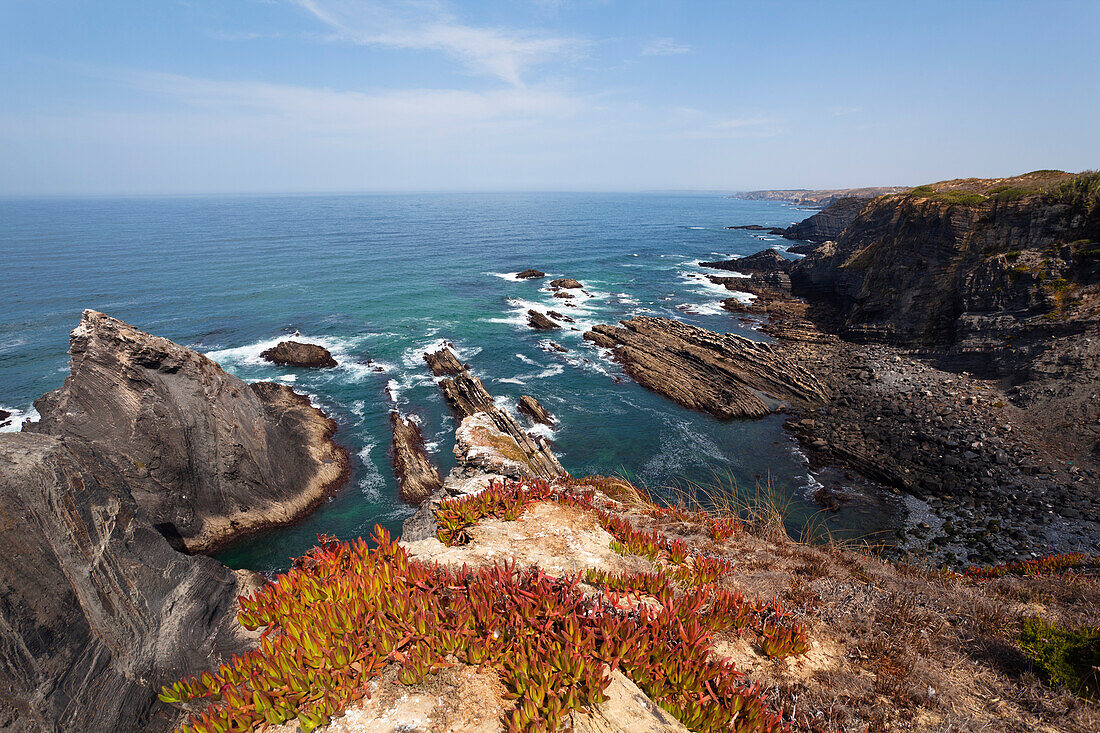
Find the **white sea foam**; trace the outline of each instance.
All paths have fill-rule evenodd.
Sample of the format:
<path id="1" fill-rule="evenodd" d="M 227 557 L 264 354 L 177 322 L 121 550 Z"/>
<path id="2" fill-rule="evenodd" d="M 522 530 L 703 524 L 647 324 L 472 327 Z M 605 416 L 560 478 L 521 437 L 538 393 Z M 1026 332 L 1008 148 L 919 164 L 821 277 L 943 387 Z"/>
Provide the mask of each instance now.
<path id="1" fill-rule="evenodd" d="M 696 304 L 692 303 L 684 303 L 676 306 L 677 309 L 682 311 L 691 315 L 720 315 L 725 311 L 721 306 L 707 303 Z"/>
<path id="2" fill-rule="evenodd" d="M 380 369 L 387 370 L 387 365 L 380 362 L 361 362 L 354 352 L 365 337 L 344 338 L 331 336 L 321 336 L 305 335 L 297 331 L 291 334 L 285 334 L 243 346 L 220 349 L 207 352 L 204 354 L 230 371 L 234 368 L 272 365 L 259 355 L 264 351 L 288 339 L 319 345 L 327 349 L 337 363 L 336 371 L 345 375 L 353 381 L 362 381 Z"/>
<path id="3" fill-rule="evenodd" d="M 0 408 L 12 414 L 6 419 L 8 423 L 0 428 L 0 432 L 19 432 L 25 423 L 38 421 L 40 417 L 39 413 L 32 407 L 25 410 L 17 408 L 0 406 Z"/>
<path id="4" fill-rule="evenodd" d="M 541 423 L 536 423 L 525 431 L 530 435 L 543 438 L 549 441 L 554 440 L 555 432 L 551 427 Z"/>
<path id="5" fill-rule="evenodd" d="M 276 380 L 289 383 L 292 383 L 296 381 L 297 375 L 291 374 L 287 374 L 285 375 L 281 375 L 275 378 Z"/>
<path id="6" fill-rule="evenodd" d="M 363 473 L 359 478 L 357 484 L 360 490 L 367 499 L 372 502 L 380 501 L 385 483 L 384 479 L 371 458 L 371 453 L 376 444 L 369 440 L 357 454 L 363 466 Z"/>
<path id="7" fill-rule="evenodd" d="M 522 282 L 523 280 L 517 277 L 518 271 L 514 273 L 508 273 L 488 272 L 484 274 L 493 276 L 507 280 L 513 282 Z"/>
<path id="8" fill-rule="evenodd" d="M 537 362 L 523 354 L 518 353 L 514 355 L 522 362 L 528 365 L 534 366 L 538 366 Z"/>

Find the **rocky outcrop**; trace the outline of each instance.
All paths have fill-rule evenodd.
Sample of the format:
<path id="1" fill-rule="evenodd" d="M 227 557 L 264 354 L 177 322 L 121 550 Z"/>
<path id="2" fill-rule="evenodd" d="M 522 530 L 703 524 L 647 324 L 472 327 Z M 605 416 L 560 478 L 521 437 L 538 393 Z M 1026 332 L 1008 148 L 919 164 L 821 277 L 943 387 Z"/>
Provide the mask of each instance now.
<path id="1" fill-rule="evenodd" d="M 516 274 L 516 279 L 538 279 L 546 276 L 546 273 L 543 272 L 536 269 L 527 269 Z"/>
<path id="2" fill-rule="evenodd" d="M 4 427 L 9 424 L 12 413 L 6 410 L 0 409 L 0 427 Z"/>
<path id="3" fill-rule="evenodd" d="M 583 287 L 579 281 L 571 278 L 561 278 L 550 281 L 550 285 L 552 288 L 571 289 L 579 289 Z"/>
<path id="4" fill-rule="evenodd" d="M 787 239 L 802 240 L 817 243 L 837 239 L 868 203 L 868 198 L 847 197 L 836 199 L 821 211 L 798 223 L 786 228 L 779 233 Z"/>
<path id="5" fill-rule="evenodd" d="M 830 391 L 821 381 L 770 345 L 730 334 L 720 334 L 665 318 L 635 317 L 617 326 L 599 325 L 583 335 L 585 339 L 612 350 L 615 358 L 636 381 L 686 407 L 708 412 L 720 418 L 761 417 L 787 403 L 814 405 L 827 401 Z"/>
<path id="6" fill-rule="evenodd" d="M 700 262 L 700 266 L 709 268 L 743 273 L 764 272 L 789 272 L 795 265 L 797 261 L 785 258 L 775 248 L 769 248 L 745 257 L 722 261 Z"/>
<path id="7" fill-rule="evenodd" d="M 574 319 L 568 316 L 556 311 L 548 311 L 547 315 L 555 320 L 567 323 L 575 323 Z"/>
<path id="8" fill-rule="evenodd" d="M 80 444 L 95 457 L 91 470 L 121 475 L 143 515 L 178 549 L 201 553 L 246 532 L 292 521 L 308 511 L 348 477 L 348 454 L 331 440 L 337 425 L 289 387 L 270 383 L 249 384 L 229 374 L 207 357 L 90 309 L 70 337 L 70 373 L 63 386 L 34 402 L 42 420 L 24 429 L 64 438 L 69 445 Z"/>
<path id="9" fill-rule="evenodd" d="M 320 345 L 289 341 L 284 341 L 273 347 L 261 352 L 261 357 L 270 362 L 283 366 L 311 368 L 335 368 L 337 363 L 328 350 Z"/>
<path id="10" fill-rule="evenodd" d="M 562 327 L 544 314 L 536 310 L 530 309 L 527 314 L 528 325 L 532 328 L 538 330 L 550 330 L 559 329 Z"/>
<path id="11" fill-rule="evenodd" d="M 423 357 L 433 375 L 438 376 L 453 375 L 461 373 L 466 367 L 460 362 L 449 344 L 445 347 L 434 352 L 426 352 Z"/>
<path id="12" fill-rule="evenodd" d="M 549 425 L 554 425 L 554 419 L 550 413 L 534 398 L 523 394 L 518 401 L 518 409 L 538 423 Z"/>
<path id="13" fill-rule="evenodd" d="M 115 471 L 89 444 L 39 434 L 15 433 L 0 436 L 0 580 L 0 729 L 15 731 L 83 731 L 96 732 L 169 730 L 178 712 L 156 699 L 160 686 L 216 666 L 220 662 L 255 645 L 255 638 L 236 625 L 236 597 L 259 588 L 259 577 L 231 571 L 209 557 L 180 555 L 152 525 L 128 490 L 129 479 Z"/>
<path id="14" fill-rule="evenodd" d="M 495 474 L 516 478 L 526 475 L 549 479 L 567 475 L 545 439 L 528 435 L 510 414 L 497 406 L 479 378 L 464 370 L 454 377 L 440 380 L 440 390 L 461 420 L 456 436 L 455 454 L 458 460 L 457 472 L 470 476 L 480 473 Z"/>
<path id="15" fill-rule="evenodd" d="M 568 292 L 564 291 L 558 291 L 553 294 L 553 297 L 561 299 L 574 299 L 575 297 L 574 295 Z"/>
<path id="16" fill-rule="evenodd" d="M 765 190 L 744 192 L 737 194 L 735 198 L 750 200 L 768 200 L 788 202 L 803 206 L 826 207 L 838 199 L 849 198 L 871 199 L 879 196 L 903 193 L 911 189 L 907 187 L 865 187 L 861 188 L 814 190 L 803 189 L 785 190 Z"/>
<path id="17" fill-rule="evenodd" d="M 402 416 L 396 411 L 391 411 L 390 418 L 392 429 L 392 461 L 401 497 L 406 501 L 418 504 L 428 498 L 442 487 L 442 480 L 437 469 L 428 455 L 420 426 L 411 416 Z"/>

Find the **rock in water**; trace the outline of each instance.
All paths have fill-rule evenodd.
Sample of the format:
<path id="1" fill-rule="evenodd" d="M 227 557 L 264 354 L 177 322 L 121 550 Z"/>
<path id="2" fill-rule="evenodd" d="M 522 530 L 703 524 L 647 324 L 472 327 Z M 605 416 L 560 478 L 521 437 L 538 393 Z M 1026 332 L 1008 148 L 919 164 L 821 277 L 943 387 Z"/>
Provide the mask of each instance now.
<path id="1" fill-rule="evenodd" d="M 761 417 L 778 408 L 785 401 L 806 405 L 817 405 L 829 400 L 829 388 L 815 376 L 767 344 L 730 334 L 719 334 L 666 318 L 636 317 L 616 326 L 598 325 L 584 335 L 585 339 L 612 350 L 615 358 L 636 381 L 686 407 L 708 412 L 720 418 Z"/>
<path id="2" fill-rule="evenodd" d="M 550 479 L 568 475 L 544 439 L 528 435 L 511 415 L 498 407 L 480 380 L 465 370 L 453 377 L 440 380 L 439 386 L 445 397 L 461 420 L 456 436 L 455 454 L 458 459 L 460 469 L 467 468 L 472 472 L 486 472 L 517 478 L 527 475 L 545 479 Z"/>
<path id="3" fill-rule="evenodd" d="M 337 425 L 287 386 L 268 383 L 249 384 L 227 373 L 207 357 L 89 309 L 70 337 L 70 373 L 63 386 L 34 402 L 42 420 L 28 430 L 65 438 L 67 444 L 82 443 L 97 457 L 94 463 L 123 476 L 139 508 L 176 548 L 202 553 L 243 533 L 265 527 L 290 522 L 313 508 L 329 491 L 343 483 L 348 474 L 348 454 L 331 440 Z"/>
<path id="4" fill-rule="evenodd" d="M 427 453 L 421 429 L 413 419 L 401 415 L 396 411 L 391 411 L 390 415 L 393 434 L 393 450 L 392 459 L 402 498 L 407 501 L 418 504 L 428 498 L 442 487 L 442 479 Z"/>
<path id="5" fill-rule="evenodd" d="M 303 343 L 292 341 L 283 341 L 276 346 L 261 352 L 261 357 L 270 362 L 283 366 L 318 368 L 331 368 L 336 367 L 337 363 L 328 350 L 320 345 Z"/>
<path id="6" fill-rule="evenodd" d="M 6 410 L 0 409 L 0 427 L 8 426 L 12 413 Z"/>
<path id="7" fill-rule="evenodd" d="M 558 291 L 553 294 L 553 297 L 563 299 L 574 299 L 575 297 L 574 295 L 565 291 Z"/>
<path id="8" fill-rule="evenodd" d="M 432 373 L 436 376 L 453 375 L 461 373 L 465 368 L 449 346 L 432 353 L 425 353 L 423 358 L 427 363 Z"/>
<path id="9" fill-rule="evenodd" d="M 556 311 L 548 311 L 547 314 L 550 317 L 559 321 L 570 323 L 575 323 L 574 319 Z"/>
<path id="10" fill-rule="evenodd" d="M 237 595 L 254 593 L 262 579 L 250 573 L 231 571 L 209 557 L 180 555 L 148 522 L 130 494 L 126 480 L 87 445 L 38 434 L 12 433 L 0 437 L 0 578 L 0 729 L 16 731 L 163 731 L 171 728 L 179 713 L 156 698 L 161 685 L 204 671 L 255 646 L 255 637 L 236 623 Z"/>
<path id="11" fill-rule="evenodd" d="M 777 250 L 769 248 L 756 253 L 747 257 L 723 261 L 707 262 L 700 262 L 700 266 L 716 269 L 746 273 L 754 273 L 789 272 L 795 265 L 797 261 L 784 258 Z"/>
<path id="12" fill-rule="evenodd" d="M 527 314 L 530 327 L 537 330 L 546 330 L 561 329 L 560 325 L 553 321 L 545 315 L 535 310 L 531 309 Z"/>
<path id="13" fill-rule="evenodd" d="M 547 274 L 536 269 L 528 269 L 518 273 L 515 277 L 519 279 L 535 279 L 545 277 Z"/>
<path id="14" fill-rule="evenodd" d="M 551 281 L 550 286 L 554 288 L 571 289 L 577 289 L 582 288 L 582 284 L 577 280 L 570 278 L 560 278 Z"/>
<path id="15" fill-rule="evenodd" d="M 554 420 L 550 413 L 534 398 L 526 395 L 522 395 L 518 403 L 518 409 L 530 417 L 537 422 L 547 425 L 553 425 Z"/>

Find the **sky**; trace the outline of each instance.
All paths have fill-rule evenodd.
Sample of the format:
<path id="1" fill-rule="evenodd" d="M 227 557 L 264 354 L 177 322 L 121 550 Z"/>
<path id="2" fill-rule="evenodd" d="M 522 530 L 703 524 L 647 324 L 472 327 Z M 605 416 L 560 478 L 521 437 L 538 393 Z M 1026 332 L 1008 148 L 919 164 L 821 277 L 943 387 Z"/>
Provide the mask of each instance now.
<path id="1" fill-rule="evenodd" d="M 576 0 L 0 0 L 0 195 L 375 191 L 554 191 L 720 190 L 908 185 L 968 176 L 999 177 L 1041 168 L 1100 169 L 1100 1 L 851 2 Z"/>

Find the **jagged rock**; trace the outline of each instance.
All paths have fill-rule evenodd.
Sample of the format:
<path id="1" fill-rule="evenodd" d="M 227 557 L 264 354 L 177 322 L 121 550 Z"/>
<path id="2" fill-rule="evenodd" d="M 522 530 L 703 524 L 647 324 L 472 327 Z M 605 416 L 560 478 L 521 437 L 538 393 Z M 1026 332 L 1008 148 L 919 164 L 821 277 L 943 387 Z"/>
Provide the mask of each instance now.
<path id="1" fill-rule="evenodd" d="M 283 341 L 277 345 L 262 352 L 260 356 L 267 361 L 284 366 L 315 368 L 332 368 L 337 366 L 337 362 L 328 350 L 320 345 L 289 341 Z"/>
<path id="2" fill-rule="evenodd" d="M 516 478 L 526 475 L 547 479 L 567 475 L 545 440 L 529 436 L 510 414 L 496 406 L 491 396 L 478 378 L 463 370 L 460 374 L 440 380 L 440 388 L 448 402 L 462 420 L 456 434 L 455 452 L 460 470 L 470 467 L 482 472 L 499 473 Z"/>
<path id="3" fill-rule="evenodd" d="M 555 311 L 548 311 L 547 313 L 551 318 L 568 323 L 573 323 L 576 321 L 570 317 Z"/>
<path id="4" fill-rule="evenodd" d="M 287 386 L 268 383 L 249 384 L 227 373 L 207 357 L 89 309 L 70 337 L 70 373 L 63 386 L 34 402 L 42 420 L 26 430 L 65 438 L 68 443 L 83 443 L 97 458 L 90 466 L 121 474 L 140 509 L 175 548 L 200 553 L 249 531 L 290 522 L 312 509 L 329 491 L 343 483 L 348 474 L 348 453 L 331 441 L 337 425 Z"/>
<path id="5" fill-rule="evenodd" d="M 401 415 L 396 411 L 391 411 L 390 415 L 392 430 L 392 460 L 401 495 L 404 500 L 418 504 L 422 502 L 442 487 L 442 479 L 427 453 L 421 429 L 413 419 Z"/>
<path id="6" fill-rule="evenodd" d="M 532 309 L 527 312 L 529 327 L 538 330 L 548 330 L 559 329 L 562 327 L 543 314 Z"/>
<path id="7" fill-rule="evenodd" d="M 461 373 L 466 367 L 459 361 L 449 344 L 448 346 L 435 352 L 425 353 L 423 357 L 432 373 L 436 376 L 452 375 Z"/>
<path id="8" fill-rule="evenodd" d="M 762 231 L 775 232 L 776 228 L 767 226 L 755 224 L 748 225 L 741 225 L 727 226 L 726 229 L 735 230 Z"/>
<path id="9" fill-rule="evenodd" d="M 554 419 L 548 411 L 534 398 L 523 394 L 518 401 L 518 409 L 530 417 L 537 422 L 547 425 L 554 425 Z"/>
<path id="10" fill-rule="evenodd" d="M 8 426 L 12 413 L 8 411 L 0 409 L 0 427 Z"/>
<path id="11" fill-rule="evenodd" d="M 554 288 L 569 289 L 577 289 L 582 288 L 582 284 L 577 280 L 570 278 L 558 278 L 550 282 L 550 286 Z"/>
<path id="12" fill-rule="evenodd" d="M 598 325 L 584 335 L 585 339 L 612 350 L 615 358 L 636 381 L 686 407 L 706 411 L 720 418 L 760 417 L 780 407 L 784 401 L 813 406 L 826 402 L 831 394 L 829 388 L 816 377 L 770 345 L 729 334 L 719 334 L 666 318 L 634 317 L 618 326 Z"/>
<path id="13" fill-rule="evenodd" d="M 518 273 L 515 277 L 519 279 L 535 279 L 545 277 L 547 274 L 536 269 L 528 269 Z"/>
<path id="14" fill-rule="evenodd" d="M 837 199 L 829 204 L 826 208 L 810 217 L 779 232 L 785 238 L 819 243 L 837 239 L 868 203 L 869 199 L 861 197 L 846 197 Z"/>
<path id="15" fill-rule="evenodd" d="M 236 623 L 237 595 L 254 593 L 262 579 L 247 572 L 233 572 L 209 557 L 180 555 L 152 526 L 130 494 L 127 481 L 86 444 L 39 434 L 0 434 L 0 581 L 0 729 L 15 731 L 166 731 L 174 725 L 178 711 L 156 699 L 161 685 L 215 667 L 234 653 L 243 653 L 256 644 L 255 638 Z"/>
<path id="16" fill-rule="evenodd" d="M 561 299 L 574 299 L 575 297 L 574 295 L 568 292 L 564 291 L 558 291 L 553 294 L 553 297 Z"/>

